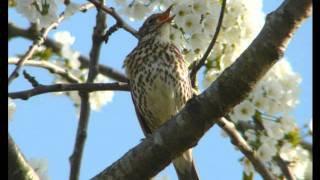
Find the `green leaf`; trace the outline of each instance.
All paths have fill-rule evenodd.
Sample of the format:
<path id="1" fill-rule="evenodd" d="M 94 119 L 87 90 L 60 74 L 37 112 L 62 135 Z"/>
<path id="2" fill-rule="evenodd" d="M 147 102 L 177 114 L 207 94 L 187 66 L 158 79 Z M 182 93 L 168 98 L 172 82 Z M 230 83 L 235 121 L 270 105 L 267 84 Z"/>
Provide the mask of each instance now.
<path id="1" fill-rule="evenodd" d="M 248 174 L 247 176 L 245 172 L 243 172 L 243 180 L 253 180 L 254 174 L 252 173 L 250 173 L 249 177 Z"/>
<path id="2" fill-rule="evenodd" d="M 39 51 L 35 53 L 34 54 L 33 56 L 34 58 L 37 57 L 42 60 L 48 60 L 53 54 L 52 50 L 51 48 L 47 48 L 43 51 Z"/>
<path id="3" fill-rule="evenodd" d="M 286 134 L 284 138 L 290 142 L 294 147 L 300 144 L 301 139 L 300 134 L 298 129 L 296 129 L 292 131 L 287 134 Z"/>
<path id="4" fill-rule="evenodd" d="M 15 7 L 16 5 L 16 1 L 14 0 L 8 0 L 8 6 L 11 7 Z"/>

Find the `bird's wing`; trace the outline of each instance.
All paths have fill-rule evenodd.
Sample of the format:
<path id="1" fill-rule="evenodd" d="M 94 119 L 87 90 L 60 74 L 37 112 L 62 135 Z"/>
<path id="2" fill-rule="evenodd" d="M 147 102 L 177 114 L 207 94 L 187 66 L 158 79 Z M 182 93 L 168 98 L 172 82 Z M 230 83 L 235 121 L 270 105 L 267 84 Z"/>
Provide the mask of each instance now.
<path id="1" fill-rule="evenodd" d="M 146 123 L 146 121 L 139 111 L 139 109 L 137 107 L 135 100 L 134 100 L 132 92 L 131 91 L 131 96 L 135 109 L 136 114 L 138 118 L 140 125 L 146 137 L 147 134 L 151 134 L 151 130 L 150 129 Z"/>

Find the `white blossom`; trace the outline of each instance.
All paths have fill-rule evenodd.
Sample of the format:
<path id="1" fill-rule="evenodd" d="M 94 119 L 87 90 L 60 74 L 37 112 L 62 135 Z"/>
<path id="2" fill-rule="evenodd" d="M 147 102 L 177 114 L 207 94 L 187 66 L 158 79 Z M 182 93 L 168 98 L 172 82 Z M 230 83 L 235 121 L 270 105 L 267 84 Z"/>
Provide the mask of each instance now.
<path id="1" fill-rule="evenodd" d="M 8 98 L 8 120 L 11 120 L 13 116 L 13 114 L 16 110 L 16 106 L 12 99 L 10 98 Z"/>
<path id="2" fill-rule="evenodd" d="M 69 31 L 58 31 L 60 32 L 56 32 L 54 35 L 54 40 L 57 42 L 62 44 L 63 45 L 69 46 L 73 45 L 75 41 L 75 37 L 73 35 L 72 37 Z"/>
<path id="3" fill-rule="evenodd" d="M 248 176 L 250 176 L 250 174 L 254 173 L 254 168 L 251 162 L 246 158 L 244 158 L 241 162 L 242 166 L 243 164 L 245 174 Z"/>
<path id="4" fill-rule="evenodd" d="M 276 155 L 277 152 L 275 148 L 267 144 L 264 143 L 258 148 L 257 153 L 259 157 L 260 157 L 263 162 L 267 162 L 271 161 L 273 156 Z"/>
<path id="5" fill-rule="evenodd" d="M 197 14 L 201 15 L 206 13 L 207 11 L 208 3 L 207 5 L 207 0 L 196 0 L 198 1 L 193 1 L 192 8 L 194 13 L 195 12 Z"/>
<path id="6" fill-rule="evenodd" d="M 58 9 L 56 0 L 48 0 L 44 1 L 40 0 L 17 0 L 16 11 L 27 18 L 30 22 L 37 23 L 39 24 L 40 28 L 46 27 L 52 23 L 58 18 L 57 11 Z"/>
<path id="7" fill-rule="evenodd" d="M 260 135 L 259 138 L 260 142 L 263 144 L 265 144 L 271 147 L 273 147 L 277 144 L 277 140 L 269 136 L 264 135 Z"/>
<path id="8" fill-rule="evenodd" d="M 186 33 L 193 33 L 200 32 L 201 28 L 200 20 L 200 16 L 198 15 L 193 14 L 189 14 L 187 15 L 186 15 L 181 26 Z"/>
<path id="9" fill-rule="evenodd" d="M 296 155 L 296 151 L 294 147 L 293 148 L 292 144 L 286 141 L 281 147 L 279 151 L 279 154 L 282 159 L 286 161 L 293 161 Z"/>
<path id="10" fill-rule="evenodd" d="M 292 131 L 296 128 L 296 124 L 292 116 L 285 114 L 287 115 L 285 115 L 282 117 L 281 118 L 279 122 L 280 122 L 281 126 L 281 127 L 285 133 L 291 132 Z"/>
<path id="11" fill-rule="evenodd" d="M 310 164 L 310 159 L 308 151 L 304 149 L 300 146 L 299 145 L 296 149 L 296 155 L 297 153 L 294 163 L 290 166 L 289 166 L 292 171 L 297 179 L 304 179 L 305 177 L 306 172 L 311 170 L 308 170 L 309 167 L 310 169 L 309 162 Z"/>
<path id="12" fill-rule="evenodd" d="M 261 93 L 259 96 L 254 96 L 253 102 L 252 102 L 255 107 L 259 110 L 262 111 L 266 111 L 264 110 L 268 109 L 268 104 L 269 106 L 268 101 L 269 101 L 268 98 L 264 97 Z"/>
<path id="13" fill-rule="evenodd" d="M 48 161 L 45 159 L 39 159 L 34 158 L 29 160 L 29 163 L 35 171 L 41 180 L 49 180 L 50 178 L 48 176 Z"/>
<path id="14" fill-rule="evenodd" d="M 130 20 L 134 21 L 135 20 L 141 20 L 145 18 L 146 14 L 151 12 L 153 9 L 148 6 L 144 6 L 146 5 L 139 3 L 135 3 L 131 6 L 128 6 L 128 7 L 124 9 L 124 13 L 130 17 Z"/>
<path id="15" fill-rule="evenodd" d="M 202 33 L 195 33 L 193 34 L 192 35 L 190 40 L 190 44 L 192 48 L 195 53 L 198 53 L 202 55 L 203 53 L 206 49 L 206 45 L 209 44 L 210 39 L 206 34 Z"/>
<path id="16" fill-rule="evenodd" d="M 278 165 L 274 162 L 272 163 L 270 163 L 270 168 L 271 172 L 277 176 L 278 176 L 282 175 L 282 171 Z"/>
<path id="17" fill-rule="evenodd" d="M 279 123 L 274 122 L 269 120 L 264 120 L 263 118 L 262 122 L 264 127 L 265 128 L 268 135 L 270 137 L 276 140 L 279 140 L 283 138 L 284 137 L 284 133 Z"/>
<path id="18" fill-rule="evenodd" d="M 72 2 L 70 2 L 66 7 L 65 12 L 64 10 L 64 14 L 65 18 L 67 18 L 71 16 L 78 11 L 79 11 L 79 10 L 81 6 L 80 4 Z"/>
<path id="19" fill-rule="evenodd" d="M 247 138 L 247 139 L 250 143 L 250 140 L 252 142 L 256 141 L 257 138 L 256 133 L 253 129 L 249 129 L 244 132 L 246 133 L 244 133 Z"/>
<path id="20" fill-rule="evenodd" d="M 187 15 L 191 13 L 192 12 L 191 5 L 189 2 L 187 2 L 174 6 L 172 11 L 175 16 L 174 20 L 177 25 L 181 27 L 182 25 L 183 27 L 183 21 Z"/>
<path id="21" fill-rule="evenodd" d="M 114 92 L 112 91 L 98 91 L 90 93 L 90 101 L 91 109 L 97 111 L 98 111 L 102 108 L 101 107 L 112 101 L 113 95 L 114 97 Z M 110 82 L 110 79 L 100 74 L 96 76 L 95 82 L 98 83 L 106 83 Z"/>
<path id="22" fill-rule="evenodd" d="M 234 116 L 236 116 L 240 120 L 247 121 L 251 119 L 252 119 L 252 117 L 255 113 L 255 109 L 253 105 L 250 101 L 246 100 L 242 102 L 234 108 Z"/>

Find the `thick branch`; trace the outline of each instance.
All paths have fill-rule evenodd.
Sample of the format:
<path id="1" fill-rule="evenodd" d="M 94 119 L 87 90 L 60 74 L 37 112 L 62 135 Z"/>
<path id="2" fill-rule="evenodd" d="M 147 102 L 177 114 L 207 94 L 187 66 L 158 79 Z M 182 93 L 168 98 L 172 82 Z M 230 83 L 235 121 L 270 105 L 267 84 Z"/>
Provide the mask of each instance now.
<path id="1" fill-rule="evenodd" d="M 70 164 L 71 168 L 70 175 L 70 180 L 78 180 L 79 178 L 82 157 L 86 140 L 87 134 L 87 129 L 89 121 L 90 111 L 90 103 L 89 101 L 90 97 L 88 92 L 79 91 L 81 101 L 79 122 L 77 131 L 73 154 L 70 157 Z M 87 79 L 86 83 L 93 83 L 95 78 L 98 74 L 98 68 L 101 45 L 102 45 L 104 34 L 106 27 L 106 14 L 99 9 L 97 9 L 96 21 L 96 25 L 93 30 L 92 41 L 92 47 L 90 53 L 90 59 L 89 70 Z M 100 3 L 103 4 L 105 0 L 100 0 Z"/>
<path id="2" fill-rule="evenodd" d="M 301 24 L 303 20 L 310 16 L 312 7 L 312 0 L 286 0 L 277 10 L 267 16 L 267 19 L 264 27 L 258 36 L 236 61 L 219 76 L 204 92 L 188 101 L 186 105 L 178 114 L 168 121 L 152 134 L 114 163 L 92 179 L 146 179 L 155 175 L 170 163 L 173 158 L 188 149 L 196 145 L 205 132 L 212 127 L 216 120 L 231 111 L 234 106 L 243 101 L 257 83 L 265 74 L 277 61 L 283 54 L 286 47 L 294 32 Z"/>
<path id="3" fill-rule="evenodd" d="M 42 94 L 55 92 L 72 91 L 92 92 L 95 91 L 130 91 L 130 88 L 128 84 L 120 82 L 115 82 L 117 83 L 89 83 L 77 84 L 79 83 L 71 84 L 64 84 L 44 85 L 40 85 L 35 88 L 23 91 L 15 92 L 8 93 L 8 96 L 13 99 L 21 99 L 26 100 L 31 97 Z"/>
<path id="4" fill-rule="evenodd" d="M 11 137 L 9 133 L 8 135 L 8 179 L 13 180 L 13 179 L 22 180 L 40 180 L 39 176 L 36 173 L 33 169 L 28 163 Z"/>
<path id="5" fill-rule="evenodd" d="M 206 51 L 200 60 L 195 62 L 195 63 L 191 70 L 190 74 L 191 84 L 193 88 L 197 88 L 196 81 L 197 73 L 204 64 L 213 48 L 218 36 L 219 32 L 221 28 L 224 14 L 226 4 L 226 0 L 223 0 L 222 2 L 219 19 L 217 25 L 215 33 Z"/>
<path id="6" fill-rule="evenodd" d="M 12 24 L 13 23 L 8 23 L 8 30 L 9 36 L 10 38 L 17 37 L 21 37 L 33 40 L 38 36 L 39 32 L 36 32 L 30 28 L 26 30 L 18 27 Z M 99 64 L 99 73 L 100 73 L 115 80 L 123 82 L 128 82 L 128 80 L 124 74 L 110 67 Z M 46 46 L 52 48 L 53 52 L 58 53 L 60 53 L 61 48 L 61 44 L 60 44 L 49 38 L 46 38 L 44 44 Z M 81 62 L 81 66 L 84 67 L 88 67 L 89 65 L 89 60 L 86 56 L 80 55 L 79 60 Z"/>

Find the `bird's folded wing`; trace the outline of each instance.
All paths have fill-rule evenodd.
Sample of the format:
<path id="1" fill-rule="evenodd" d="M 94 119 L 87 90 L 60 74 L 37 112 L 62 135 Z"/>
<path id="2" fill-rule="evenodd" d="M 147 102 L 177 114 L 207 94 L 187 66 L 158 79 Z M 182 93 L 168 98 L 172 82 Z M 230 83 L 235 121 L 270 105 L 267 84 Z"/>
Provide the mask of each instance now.
<path id="1" fill-rule="evenodd" d="M 146 121 L 139 111 L 139 110 L 135 101 L 133 97 L 133 95 L 131 91 L 131 96 L 135 109 L 136 114 L 138 118 L 140 125 L 146 137 L 147 134 L 151 134 L 151 130 L 150 129 L 146 123 Z"/>

